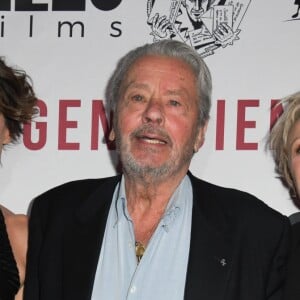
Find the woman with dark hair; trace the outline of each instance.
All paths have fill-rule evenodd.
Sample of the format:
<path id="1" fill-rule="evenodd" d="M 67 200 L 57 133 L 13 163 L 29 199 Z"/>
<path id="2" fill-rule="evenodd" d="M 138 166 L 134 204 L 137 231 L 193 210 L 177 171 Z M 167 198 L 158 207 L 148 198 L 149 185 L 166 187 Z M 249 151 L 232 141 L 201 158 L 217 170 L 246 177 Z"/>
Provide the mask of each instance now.
<path id="1" fill-rule="evenodd" d="M 0 57 L 0 155 L 6 144 L 17 142 L 18 138 L 22 135 L 24 123 L 30 122 L 36 111 L 35 107 L 37 99 L 32 88 L 31 80 L 25 72 L 20 70 L 15 69 L 6 65 L 4 59 Z M 5 300 L 22 299 L 22 287 L 24 282 L 27 244 L 27 217 L 24 215 L 17 215 L 0 205 L 0 300 Z"/>

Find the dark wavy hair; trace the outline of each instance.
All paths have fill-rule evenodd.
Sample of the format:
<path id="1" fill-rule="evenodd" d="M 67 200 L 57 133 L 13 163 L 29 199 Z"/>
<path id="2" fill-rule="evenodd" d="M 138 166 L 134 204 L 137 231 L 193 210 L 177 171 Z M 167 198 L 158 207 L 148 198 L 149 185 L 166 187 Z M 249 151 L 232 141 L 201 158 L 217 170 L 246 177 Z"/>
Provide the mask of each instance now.
<path id="1" fill-rule="evenodd" d="M 33 117 L 37 112 L 36 103 L 38 102 L 34 92 L 31 78 L 22 70 L 11 67 L 6 64 L 4 58 L 0 56 L 0 113 L 4 116 L 5 124 L 8 129 L 10 134 L 11 142 L 16 142 L 23 132 L 23 124 L 31 121 Z"/>

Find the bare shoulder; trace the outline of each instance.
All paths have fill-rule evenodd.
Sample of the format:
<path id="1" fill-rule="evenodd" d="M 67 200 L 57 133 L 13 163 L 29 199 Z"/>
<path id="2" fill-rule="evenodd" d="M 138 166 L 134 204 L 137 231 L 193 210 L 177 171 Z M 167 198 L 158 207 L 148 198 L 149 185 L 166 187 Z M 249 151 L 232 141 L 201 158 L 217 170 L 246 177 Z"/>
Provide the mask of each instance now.
<path id="1" fill-rule="evenodd" d="M 27 243 L 28 225 L 28 218 L 26 215 L 9 213 L 10 214 L 4 214 L 4 217 L 6 225 L 9 238 L 12 244 L 12 246 L 15 246 L 19 248 L 24 248 Z"/>
<path id="2" fill-rule="evenodd" d="M 19 271 L 21 282 L 22 283 L 24 279 L 25 266 L 26 260 L 27 245 L 28 233 L 28 216 L 21 214 L 15 214 L 6 208 L 1 205 L 1 210 L 3 213 L 7 230 L 8 236 L 10 241 L 14 256 L 16 260 Z"/>
<path id="3" fill-rule="evenodd" d="M 5 207 L 1 205 L 0 206 L 1 210 L 4 216 L 5 221 L 10 238 L 12 233 L 12 235 L 18 235 L 19 233 L 22 235 L 27 232 L 28 218 L 26 215 L 22 214 L 15 214 Z"/>
<path id="4" fill-rule="evenodd" d="M 7 208 L 0 204 L 0 208 L 5 218 L 11 215 L 14 215 L 14 213 Z"/>

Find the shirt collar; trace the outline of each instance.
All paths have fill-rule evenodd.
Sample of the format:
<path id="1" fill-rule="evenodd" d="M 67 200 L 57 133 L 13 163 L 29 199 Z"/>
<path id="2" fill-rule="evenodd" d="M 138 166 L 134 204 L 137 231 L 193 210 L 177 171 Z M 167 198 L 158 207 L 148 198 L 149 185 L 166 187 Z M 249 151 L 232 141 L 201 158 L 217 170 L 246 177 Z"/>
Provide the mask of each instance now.
<path id="1" fill-rule="evenodd" d="M 163 228 L 167 231 L 178 215 L 184 208 L 187 200 L 185 196 L 185 192 L 191 185 L 190 178 L 186 175 L 178 186 L 170 199 L 163 216 L 160 223 Z M 125 188 L 125 184 L 124 175 L 122 175 L 120 183 L 117 186 L 115 192 L 115 219 L 114 226 L 116 226 L 119 221 L 124 217 L 129 221 L 132 222 L 129 214 L 127 208 L 127 202 Z"/>

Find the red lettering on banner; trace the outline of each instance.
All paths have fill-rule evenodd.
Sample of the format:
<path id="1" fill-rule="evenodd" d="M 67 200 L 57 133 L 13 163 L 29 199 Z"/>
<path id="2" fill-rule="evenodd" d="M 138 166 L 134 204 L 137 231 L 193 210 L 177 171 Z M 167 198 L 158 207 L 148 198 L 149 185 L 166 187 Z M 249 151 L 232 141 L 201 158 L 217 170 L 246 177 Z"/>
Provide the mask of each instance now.
<path id="1" fill-rule="evenodd" d="M 217 113 L 216 120 L 217 118 L 216 127 L 216 150 L 224 150 L 224 139 L 225 121 L 225 100 L 218 100 L 217 103 Z"/>
<path id="2" fill-rule="evenodd" d="M 33 122 L 26 124 L 24 124 L 24 129 L 23 142 L 26 148 L 30 150 L 38 150 L 42 149 L 45 145 L 47 140 L 47 122 L 37 122 L 33 121 Z M 39 113 L 40 117 L 47 117 L 47 107 L 44 101 L 38 99 L 37 106 L 39 109 Z M 35 142 L 32 141 L 32 130 L 33 124 L 35 124 L 35 128 L 38 132 L 38 140 Z"/>
<path id="3" fill-rule="evenodd" d="M 103 131 L 105 141 L 108 150 L 115 150 L 115 145 L 113 142 L 109 141 L 109 134 L 111 126 L 109 126 L 104 107 L 103 100 L 93 100 L 92 103 L 92 114 L 91 135 L 91 150 L 98 150 L 99 140 L 99 118 L 101 121 L 101 123 Z M 110 115 L 110 120 L 112 120 L 112 115 Z"/>
<path id="4" fill-rule="evenodd" d="M 73 107 L 80 107 L 81 105 L 81 100 L 60 100 L 59 105 L 59 114 L 58 145 L 58 150 L 79 150 L 80 148 L 80 144 L 76 142 L 67 142 L 67 129 L 73 128 L 77 128 L 77 121 L 73 121 L 67 120 L 67 114 L 68 108 Z"/>
<path id="5" fill-rule="evenodd" d="M 248 121 L 245 119 L 246 115 L 246 108 L 249 107 L 258 107 L 259 105 L 259 100 L 238 100 L 237 113 L 237 128 L 236 145 L 236 149 L 239 150 L 256 150 L 258 149 L 258 145 L 257 143 L 253 143 L 245 142 L 245 132 L 246 128 L 255 128 L 256 126 L 256 121 Z"/>
<path id="6" fill-rule="evenodd" d="M 280 116 L 283 112 L 283 108 L 282 104 L 279 104 L 280 100 L 271 99 L 271 106 L 270 123 L 270 129 L 272 128 L 276 121 Z"/>
<path id="7" fill-rule="evenodd" d="M 107 150 L 115 150 L 115 143 L 108 140 L 111 126 L 112 113 L 108 119 L 104 104 L 104 100 L 95 99 L 89 102 L 90 108 L 90 115 L 85 118 L 87 120 L 91 119 L 91 123 L 88 130 L 90 135 L 90 150 L 97 150 L 101 147 L 100 145 L 106 143 Z M 58 137 L 53 137 L 57 140 L 58 146 L 58 150 L 80 150 L 81 146 L 80 141 L 68 141 L 68 133 L 70 129 L 78 130 L 78 120 L 68 120 L 68 111 L 73 108 L 81 108 L 81 100 L 64 100 L 58 101 Z M 39 107 L 41 121 L 33 121 L 32 123 L 24 125 L 24 132 L 23 139 L 25 147 L 30 150 L 40 150 L 45 147 L 47 141 L 48 129 L 52 126 L 47 119 L 48 113 L 47 104 L 42 100 L 38 100 L 37 106 Z M 246 112 L 248 108 L 259 107 L 260 103 L 258 99 L 249 99 L 247 100 L 239 100 L 235 102 L 237 106 L 237 115 L 236 120 L 237 124 L 236 137 L 236 150 L 258 150 L 258 142 L 247 142 L 245 139 L 247 129 L 256 129 L 256 120 L 246 120 Z M 215 150 L 224 150 L 225 146 L 225 142 L 226 100 L 221 99 L 216 101 L 216 113 Z M 270 102 L 270 111 L 269 118 L 271 127 L 283 111 L 283 107 L 278 100 L 272 99 Z M 102 133 L 100 133 L 100 125 L 102 128 Z"/>

